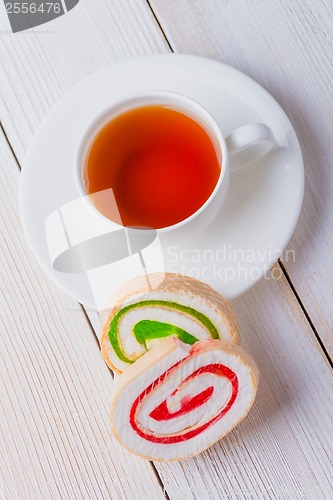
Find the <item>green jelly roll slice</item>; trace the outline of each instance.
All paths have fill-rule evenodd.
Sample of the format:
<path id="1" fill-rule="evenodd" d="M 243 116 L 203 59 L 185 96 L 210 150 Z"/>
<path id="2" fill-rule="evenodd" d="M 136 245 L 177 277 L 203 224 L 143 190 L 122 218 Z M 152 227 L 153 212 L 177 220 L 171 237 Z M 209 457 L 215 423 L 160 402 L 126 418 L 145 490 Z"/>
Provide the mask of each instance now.
<path id="1" fill-rule="evenodd" d="M 104 358 L 109 367 L 117 373 L 122 372 L 155 345 L 167 337 L 174 336 L 185 343 L 191 345 L 200 340 L 211 339 L 221 339 L 235 344 L 239 343 L 239 326 L 234 312 L 229 302 L 208 285 L 192 278 L 177 274 L 168 273 L 164 274 L 156 273 L 146 276 L 138 277 L 123 286 L 117 295 L 116 304 L 111 311 L 107 313 L 102 325 L 101 349 Z"/>

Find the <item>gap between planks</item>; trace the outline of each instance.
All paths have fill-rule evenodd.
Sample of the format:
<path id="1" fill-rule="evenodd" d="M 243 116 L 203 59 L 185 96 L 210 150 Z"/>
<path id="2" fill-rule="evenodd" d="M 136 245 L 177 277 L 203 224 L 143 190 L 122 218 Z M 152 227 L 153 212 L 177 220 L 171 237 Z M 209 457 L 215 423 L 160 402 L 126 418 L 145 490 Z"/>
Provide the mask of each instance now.
<path id="1" fill-rule="evenodd" d="M 332 369 L 333 369 L 333 360 L 332 360 L 313 323 L 310 316 L 307 311 L 297 291 L 290 278 L 282 261 L 279 258 L 278 263 L 286 279 L 288 284 L 291 289 L 294 296 L 298 303 L 314 334 L 316 338 Z"/>
<path id="2" fill-rule="evenodd" d="M 149 0 L 146 0 L 146 2 L 152 14 L 154 19 L 156 22 L 167 45 L 170 50 L 170 52 L 175 53 L 175 51 L 172 46 L 161 24 L 158 18 L 151 5 Z"/>

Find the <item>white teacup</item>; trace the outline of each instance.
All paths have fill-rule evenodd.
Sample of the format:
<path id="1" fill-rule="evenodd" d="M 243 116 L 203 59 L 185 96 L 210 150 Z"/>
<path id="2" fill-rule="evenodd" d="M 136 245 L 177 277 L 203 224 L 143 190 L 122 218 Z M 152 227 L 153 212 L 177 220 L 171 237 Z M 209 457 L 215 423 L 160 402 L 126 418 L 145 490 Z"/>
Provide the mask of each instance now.
<path id="1" fill-rule="evenodd" d="M 174 92 L 158 90 L 152 90 L 130 94 L 114 103 L 100 114 L 94 118 L 82 136 L 76 152 L 75 171 L 76 182 L 79 193 L 87 199 L 91 209 L 99 214 L 104 220 L 109 220 L 97 210 L 88 196 L 85 188 L 84 173 L 85 163 L 89 149 L 97 134 L 103 127 L 107 123 L 120 114 L 134 108 L 150 105 L 157 105 L 170 107 L 191 117 L 207 131 L 219 155 L 219 161 L 221 170 L 218 180 L 212 193 L 199 209 L 188 217 L 175 224 L 156 230 L 164 243 L 174 242 L 196 233 L 209 225 L 221 209 L 227 195 L 229 185 L 230 169 L 235 170 L 249 165 L 264 155 L 276 145 L 272 131 L 267 125 L 260 123 L 253 123 L 237 128 L 224 138 L 218 125 L 212 115 L 200 104 L 191 98 Z M 117 221 L 110 221 L 110 227 L 117 225 L 122 226 L 120 215 Z"/>

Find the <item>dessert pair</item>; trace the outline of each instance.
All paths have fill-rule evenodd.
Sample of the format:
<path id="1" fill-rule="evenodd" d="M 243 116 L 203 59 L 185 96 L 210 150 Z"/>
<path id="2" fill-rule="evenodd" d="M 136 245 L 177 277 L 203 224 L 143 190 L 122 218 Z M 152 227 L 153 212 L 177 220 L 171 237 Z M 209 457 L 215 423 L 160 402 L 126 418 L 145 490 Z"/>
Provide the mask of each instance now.
<path id="1" fill-rule="evenodd" d="M 107 314 L 103 323 L 101 346 L 103 357 L 110 368 L 120 375 L 116 378 L 111 407 L 111 427 L 116 438 L 130 451 L 144 458 L 152 460 L 176 460 L 196 455 L 213 444 L 225 435 L 246 416 L 255 399 L 259 376 L 257 367 L 252 359 L 239 345 L 239 326 L 231 305 L 220 295 L 209 286 L 195 279 L 175 274 L 157 273 L 132 280 L 119 291 L 115 307 Z"/>

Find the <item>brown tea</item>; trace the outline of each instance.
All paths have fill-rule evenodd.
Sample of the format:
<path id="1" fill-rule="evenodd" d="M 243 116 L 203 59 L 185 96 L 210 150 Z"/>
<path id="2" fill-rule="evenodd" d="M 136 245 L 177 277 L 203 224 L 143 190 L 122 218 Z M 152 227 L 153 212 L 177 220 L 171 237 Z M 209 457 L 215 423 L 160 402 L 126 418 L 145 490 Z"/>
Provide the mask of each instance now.
<path id="1" fill-rule="evenodd" d="M 163 105 L 149 105 L 129 110 L 115 117 L 104 126 L 95 137 L 87 156 L 84 174 L 87 194 L 91 194 L 112 188 L 123 225 L 129 227 L 148 227 L 157 229 L 173 225 L 187 218 L 199 209 L 207 200 L 216 186 L 221 170 L 221 153 L 205 128 L 192 118 L 181 111 Z M 118 220 L 117 215 L 112 213 L 113 203 L 108 204 L 107 197 L 102 196 L 93 201 L 97 209 L 112 220 Z"/>

